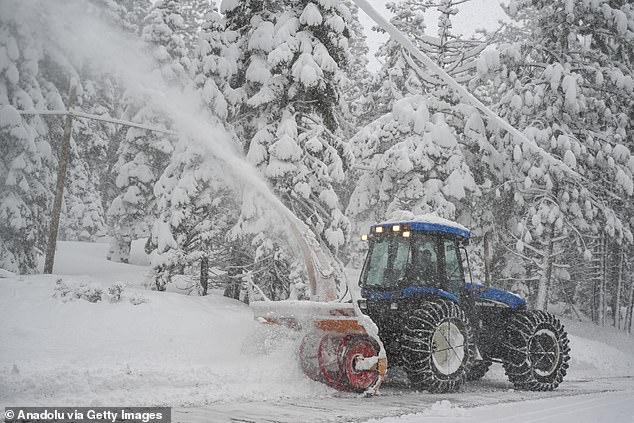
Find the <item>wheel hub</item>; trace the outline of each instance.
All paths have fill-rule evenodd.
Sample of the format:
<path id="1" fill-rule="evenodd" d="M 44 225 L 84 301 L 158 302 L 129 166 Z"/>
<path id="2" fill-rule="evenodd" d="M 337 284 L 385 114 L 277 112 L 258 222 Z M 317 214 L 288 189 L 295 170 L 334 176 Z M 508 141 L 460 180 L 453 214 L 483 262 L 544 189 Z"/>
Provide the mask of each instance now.
<path id="1" fill-rule="evenodd" d="M 530 357 L 535 373 L 540 376 L 545 377 L 550 375 L 556 370 L 560 355 L 560 348 L 558 343 L 556 334 L 551 329 L 540 329 L 535 334 L 530 341 L 529 346 L 529 351 Z"/>
<path id="2" fill-rule="evenodd" d="M 432 339 L 432 360 L 437 370 L 444 375 L 450 375 L 458 371 L 462 364 L 465 356 L 465 340 L 464 336 L 457 325 L 449 321 L 440 324 L 434 332 Z"/>

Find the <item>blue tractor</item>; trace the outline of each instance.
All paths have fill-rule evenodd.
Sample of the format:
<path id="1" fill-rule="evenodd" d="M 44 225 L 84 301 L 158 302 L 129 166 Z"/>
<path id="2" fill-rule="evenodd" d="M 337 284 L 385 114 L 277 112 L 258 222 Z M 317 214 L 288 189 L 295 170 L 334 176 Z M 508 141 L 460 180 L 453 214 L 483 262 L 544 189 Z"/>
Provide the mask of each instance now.
<path id="1" fill-rule="evenodd" d="M 473 283 L 466 283 L 465 272 L 470 272 L 466 248 L 470 235 L 470 231 L 456 223 L 430 215 L 375 225 L 363 238 L 369 241 L 369 249 L 360 279 L 361 297 L 358 307 L 378 325 L 380 337 L 385 346 L 390 366 L 400 366 L 405 370 L 413 387 L 435 393 L 454 392 L 466 380 L 476 380 L 485 375 L 493 361 L 502 363 L 509 381 L 518 389 L 543 391 L 554 390 L 562 381 L 567 371 L 570 351 L 567 335 L 561 322 L 551 314 L 542 311 L 528 310 L 525 300 L 509 292 Z"/>

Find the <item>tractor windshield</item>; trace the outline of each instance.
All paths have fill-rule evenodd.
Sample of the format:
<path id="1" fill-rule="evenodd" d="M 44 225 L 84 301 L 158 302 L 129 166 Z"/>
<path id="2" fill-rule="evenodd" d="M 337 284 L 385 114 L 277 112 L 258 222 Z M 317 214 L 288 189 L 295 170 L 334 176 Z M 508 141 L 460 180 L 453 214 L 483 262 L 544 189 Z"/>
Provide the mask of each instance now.
<path id="1" fill-rule="evenodd" d="M 391 289 L 412 286 L 420 286 L 443 289 L 458 294 L 464 285 L 464 275 L 460 258 L 457 241 L 453 237 L 449 238 L 436 234 L 418 232 L 408 233 L 407 237 L 400 234 L 390 233 L 374 236 L 372 240 L 361 277 L 360 285 L 367 288 Z"/>
<path id="2" fill-rule="evenodd" d="M 391 288 L 398 287 L 400 282 L 405 276 L 409 255 L 410 239 L 401 236 L 397 236 L 383 235 L 385 236 L 376 237 L 371 244 L 361 277 L 361 285 L 372 288 Z"/>

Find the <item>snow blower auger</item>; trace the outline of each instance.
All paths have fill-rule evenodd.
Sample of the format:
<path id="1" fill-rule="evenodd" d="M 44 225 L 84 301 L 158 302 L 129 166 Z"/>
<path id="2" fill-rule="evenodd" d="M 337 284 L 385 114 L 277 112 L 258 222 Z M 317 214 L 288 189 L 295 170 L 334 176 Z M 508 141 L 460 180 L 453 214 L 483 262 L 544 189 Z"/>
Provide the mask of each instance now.
<path id="1" fill-rule="evenodd" d="M 305 333 L 299 347 L 298 354 L 301 366 L 305 374 L 312 379 L 326 384 L 338 390 L 364 393 L 371 396 L 377 392 L 387 371 L 387 362 L 385 350 L 378 336 L 378 330 L 370 318 L 361 313 L 351 290 L 352 302 L 341 302 L 337 300 L 334 272 L 319 245 L 314 238 L 302 235 L 295 224 L 290 224 L 293 236 L 300 246 L 306 263 L 311 296 L 311 301 L 252 301 L 250 305 L 256 318 L 263 323 L 282 325 Z"/>
<path id="2" fill-rule="evenodd" d="M 379 342 L 371 336 L 360 321 L 353 303 L 333 303 L 309 301 L 258 301 L 250 304 L 257 318 L 263 323 L 280 324 L 305 333 L 299 347 L 298 354 L 301 366 L 305 374 L 312 379 L 326 384 L 338 390 L 355 392 L 376 393 L 387 370 L 387 360 L 381 356 L 381 347 Z"/>

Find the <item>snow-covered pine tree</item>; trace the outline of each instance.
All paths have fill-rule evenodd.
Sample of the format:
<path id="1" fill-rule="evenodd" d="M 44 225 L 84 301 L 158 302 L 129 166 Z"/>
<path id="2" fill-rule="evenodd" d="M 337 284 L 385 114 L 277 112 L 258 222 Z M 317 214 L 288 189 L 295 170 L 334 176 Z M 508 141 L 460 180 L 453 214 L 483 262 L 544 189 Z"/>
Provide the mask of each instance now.
<path id="1" fill-rule="evenodd" d="M 53 169 L 55 162 L 54 153 L 48 137 L 48 128 L 41 116 L 20 116 L 17 110 L 45 110 L 48 106 L 38 79 L 40 61 L 44 56 L 44 49 L 24 15 L 27 11 L 16 3 L 4 1 L 0 6 L 0 137 L 2 141 L 0 145 L 0 268 L 21 273 L 31 273 L 37 271 L 37 261 L 46 244 L 50 207 L 52 197 Z"/>
<path id="2" fill-rule="evenodd" d="M 107 210 L 113 200 L 119 193 L 115 181 L 116 175 L 113 169 L 118 159 L 118 149 L 126 135 L 127 127 L 93 120 L 77 119 L 73 125 L 73 136 L 77 143 L 79 155 L 85 159 L 91 178 L 98 187 L 103 209 Z M 125 89 L 116 76 L 110 75 L 89 61 L 82 64 L 79 70 L 79 78 L 83 89 L 78 101 L 78 107 L 84 112 L 96 115 L 118 119 L 123 118 L 129 101 L 126 97 Z M 89 0 L 94 6 L 88 13 L 116 28 L 136 36 L 141 36 L 142 22 L 153 4 L 148 0 Z"/>
<path id="3" fill-rule="evenodd" d="M 486 193 L 503 177 L 505 162 L 496 149 L 488 140 L 491 129 L 485 125 L 479 112 L 473 107 L 466 104 L 436 76 L 427 71 L 405 52 L 396 40 L 389 39 L 378 51 L 384 63 L 368 97 L 372 106 L 367 112 L 366 118 L 381 113 L 380 117 L 361 130 L 354 139 L 353 147 L 362 176 L 348 206 L 348 214 L 356 224 L 355 233 L 363 232 L 369 223 L 386 218 L 386 213 L 399 208 L 398 204 L 381 204 L 380 198 L 403 198 L 406 190 L 409 198 L 401 207 L 416 207 L 418 211 L 436 212 L 444 217 L 458 219 L 474 229 L 476 235 L 485 235 L 491 226 L 484 223 L 491 218 L 491 211 L 487 211 L 485 202 L 474 204 L 482 190 Z M 488 41 L 465 40 L 452 33 L 451 19 L 457 13 L 456 2 L 451 0 L 435 2 L 408 0 L 388 5 L 394 14 L 391 22 L 410 37 L 413 43 L 460 83 L 467 83 L 475 74 L 479 63 L 494 60 L 488 52 L 482 53 Z M 431 201 L 421 189 L 428 178 L 440 181 L 431 192 L 443 192 L 445 183 L 456 187 L 459 179 L 465 184 L 459 195 L 450 195 L 438 201 Z M 398 125 L 402 116 L 414 113 L 431 116 L 421 120 L 423 126 L 428 123 L 445 127 L 443 135 L 429 136 L 421 127 L 417 129 L 412 124 Z M 425 34 L 424 12 L 432 8 L 439 12 L 438 37 Z M 416 147 L 424 139 L 438 144 L 436 150 L 427 157 L 421 158 L 421 150 Z M 431 164 L 425 166 L 415 165 L 405 172 L 398 166 L 411 167 L 405 162 L 387 159 L 386 154 L 392 155 L 396 153 L 415 164 L 423 160 Z M 462 169 L 463 180 L 454 175 L 451 182 L 447 179 L 456 169 Z M 391 129 L 383 132 L 377 130 L 385 125 Z M 399 137 L 410 140 L 404 144 L 400 143 Z M 442 147 L 455 143 L 450 150 Z M 418 112 L 421 103 L 425 106 Z M 408 122 L 413 118 L 404 118 Z"/>
<path id="4" fill-rule="evenodd" d="M 118 160 L 113 170 L 116 175 L 116 185 L 120 193 L 110 204 L 107 212 L 110 232 L 112 239 L 108 256 L 110 260 L 128 262 L 131 240 L 149 236 L 154 220 L 158 215 L 156 200 L 153 193 L 154 185 L 167 166 L 173 149 L 172 141 L 167 135 L 137 128 L 129 128 L 118 150 Z M 183 84 L 187 79 L 187 70 L 192 67 L 188 58 L 181 32 L 183 21 L 176 0 L 158 1 L 145 19 L 142 34 L 157 65 L 156 71 L 168 84 Z M 135 99 L 128 102 L 124 117 L 136 122 L 158 127 L 166 125 L 166 118 L 143 101 L 143 93 L 128 93 Z"/>
<path id="5" fill-rule="evenodd" d="M 98 190 L 98 180 L 90 170 L 82 150 L 73 136 L 71 140 L 71 154 L 64 195 L 64 207 L 61 217 L 59 239 L 66 240 L 94 241 L 99 237 L 104 236 L 106 231 L 105 218 L 105 213 L 102 207 L 102 200 Z"/>
<path id="6" fill-rule="evenodd" d="M 287 2 L 249 1 L 241 2 L 225 0 L 220 8 L 227 16 L 228 28 L 239 33 L 238 43 L 241 53 L 239 69 L 231 84 L 240 103 L 239 119 L 232 122 L 245 146 L 247 157 L 268 179 L 277 195 L 302 220 L 306 223 L 334 254 L 342 247 L 349 232 L 349 223 L 343 214 L 336 189 L 342 183 L 350 155 L 347 145 L 338 137 L 339 124 L 336 119 L 341 93 L 340 82 L 344 77 L 342 69 L 349 57 L 348 42 L 350 11 L 339 2 L 331 0 Z M 278 267 L 280 272 L 271 276 L 272 280 L 285 281 L 297 258 L 284 245 L 273 241 L 271 235 L 260 235 L 250 236 L 258 253 L 257 260 L 261 257 L 274 257 L 285 264 Z M 245 211 L 240 227 L 243 234 L 253 234 L 246 223 L 256 216 Z M 275 272 L 274 267 L 261 266 L 262 271 Z M 290 292 L 288 285 L 274 292 Z"/>
<path id="7" fill-rule="evenodd" d="M 613 240 L 631 243 L 632 233 L 620 203 L 632 202 L 632 159 L 626 140 L 631 121 L 626 115 L 631 112 L 634 86 L 630 67 L 632 30 L 628 28 L 627 17 L 631 7 L 624 4 L 611 6 L 608 2 L 561 1 L 550 2 L 512 1 L 508 9 L 512 12 L 518 11 L 532 20 L 530 37 L 501 47 L 502 65 L 495 88 L 500 99 L 498 109 L 503 116 L 549 153 L 561 160 L 580 175 L 577 179 L 571 178 L 525 151 L 506 134 L 500 134 L 496 142 L 506 145 L 517 165 L 516 183 L 512 184 L 516 221 L 511 221 L 509 244 L 514 244 L 513 250 L 525 263 L 524 276 L 536 298 L 536 308 L 546 309 L 553 281 L 566 281 L 570 276 L 562 253 L 575 244 L 579 255 L 591 257 L 585 238 L 604 231 Z M 515 41 L 518 35 L 515 30 L 511 35 Z"/>
<path id="8" fill-rule="evenodd" d="M 65 192 L 65 202 L 60 224 L 60 230 L 59 239 L 66 240 L 94 241 L 98 238 L 105 235 L 105 223 L 104 218 L 105 214 L 101 206 L 101 199 L 82 159 L 74 150 L 70 161 L 74 164 L 70 168 L 67 175 L 68 181 Z"/>
<path id="9" fill-rule="evenodd" d="M 199 36 L 203 26 L 207 20 L 206 16 L 211 12 L 216 11 L 216 2 L 212 0 L 187 0 L 180 2 L 180 9 L 184 24 L 183 33 L 183 40 L 187 50 L 192 58 L 194 58 L 199 44 Z"/>
<path id="10" fill-rule="evenodd" d="M 108 145 L 108 135 L 105 130 L 111 125 L 84 119 L 74 119 L 71 132 L 69 161 L 65 181 L 62 209 L 58 238 L 66 240 L 94 241 L 97 236 L 103 236 L 105 232 L 105 215 L 99 190 L 101 177 L 107 168 L 104 164 Z M 38 75 L 46 102 L 46 108 L 52 110 L 63 110 L 69 107 L 76 110 L 92 112 L 97 111 L 109 118 L 108 111 L 104 105 L 109 103 L 110 98 L 103 95 L 107 90 L 98 89 L 97 85 L 103 80 L 106 89 L 112 78 L 84 63 L 80 59 L 70 56 L 66 57 L 55 48 L 48 48 L 40 62 Z M 43 117 L 48 125 L 48 132 L 55 155 L 61 154 L 61 144 L 64 137 L 65 119 L 58 116 Z M 76 97 L 73 104 L 69 103 L 68 95 L 69 79 L 76 87 Z"/>
<path id="11" fill-rule="evenodd" d="M 111 203 L 108 210 L 109 229 L 112 239 L 108 256 L 109 260 L 125 262 L 129 261 L 129 256 L 132 240 L 149 236 L 151 226 L 158 215 L 156 200 L 153 191 L 154 185 L 168 164 L 170 156 L 173 151 L 172 143 L 167 135 L 136 128 L 128 128 L 126 137 L 119 149 L 119 158 L 114 169 L 116 173 L 116 185 L 120 193 Z M 160 125 L 164 122 L 149 106 L 145 106 L 140 110 L 132 115 L 132 120 L 140 123 Z"/>
<path id="12" fill-rule="evenodd" d="M 364 105 L 366 101 L 366 94 L 367 88 L 372 84 L 372 75 L 368 68 L 369 61 L 368 56 L 369 48 L 367 42 L 367 37 L 359 19 L 359 7 L 351 1 L 346 1 L 346 4 L 350 10 L 351 14 L 351 19 L 349 23 L 350 35 L 349 42 L 351 59 L 345 69 L 348 82 L 345 86 L 342 99 L 345 103 L 342 108 L 343 116 L 338 120 L 342 121 L 342 129 L 346 138 L 351 138 L 360 126 L 359 122 L 364 109 Z"/>
<path id="13" fill-rule="evenodd" d="M 161 213 L 152 230 L 152 243 L 157 247 L 151 254 L 154 282 L 153 288 L 164 291 L 168 283 L 172 282 L 174 275 L 188 275 L 201 294 L 206 296 L 208 285 L 210 266 L 226 270 L 224 257 L 230 245 L 225 238 L 228 231 L 235 225 L 240 208 L 235 201 L 235 193 L 230 190 L 226 178 L 227 173 L 201 143 L 184 138 L 178 143 L 169 165 L 157 183 L 154 191 L 159 201 L 158 207 Z"/>
<path id="14" fill-rule="evenodd" d="M 455 220 L 472 207 L 474 196 L 479 194 L 479 189 L 458 140 L 457 132 L 446 123 L 444 114 L 440 112 L 431 114 L 425 98 L 419 95 L 406 97 L 394 103 L 393 111 L 383 116 L 361 130 L 351 141 L 356 151 L 360 153 L 359 160 L 366 167 L 350 200 L 346 214 L 355 224 L 357 231 L 364 231 L 372 224 L 383 220 L 393 212 L 399 210 L 407 210 L 416 214 L 435 213 L 442 217 Z"/>
<path id="15" fill-rule="evenodd" d="M 408 63 L 408 57 L 398 42 L 390 38 L 387 42 L 380 46 L 376 54 L 382 65 L 372 84 L 366 90 L 365 100 L 360 106 L 360 113 L 363 117 L 361 123 L 364 125 L 391 111 L 393 102 L 400 100 L 405 95 L 420 95 L 423 91 L 421 77 Z M 427 9 L 421 0 L 406 0 L 399 2 L 390 2 L 385 5 L 393 15 L 390 22 L 410 39 L 416 47 L 428 54 L 430 53 L 429 43 L 424 42 L 433 38 L 427 35 L 424 14 Z"/>
<path id="16" fill-rule="evenodd" d="M 87 11 L 93 13 L 100 17 L 105 19 L 110 23 L 115 25 L 127 32 L 137 35 L 141 35 L 141 28 L 140 23 L 148 13 L 152 5 L 151 0 L 88 0 L 88 4 L 93 4 L 96 9 Z"/>
<path id="17" fill-rule="evenodd" d="M 180 138 L 168 166 L 155 187 L 154 192 L 158 199 L 160 215 L 153 227 L 151 260 L 154 276 L 154 288 L 163 291 L 176 275 L 183 275 L 196 286 L 203 295 L 207 292 L 211 262 L 213 267 L 230 276 L 235 265 L 245 264 L 241 254 L 236 254 L 235 241 L 226 238 L 226 234 L 235 226 L 240 209 L 236 200 L 239 187 L 230 186 L 226 178 L 228 171 L 221 166 L 212 153 L 201 142 L 187 138 Z M 239 55 L 235 46 L 236 34 L 224 29 L 225 21 L 217 12 L 213 11 L 206 15 L 193 63 L 195 72 L 194 83 L 201 100 L 204 115 L 216 126 L 222 126 L 230 110 L 224 92 L 232 93 L 228 82 L 237 70 L 236 60 Z M 230 294 L 235 297 L 235 290 L 229 289 Z M 230 280 L 226 285 L 235 286 Z M 243 260 L 237 264 L 236 259 Z"/>
<path id="18" fill-rule="evenodd" d="M 237 74 L 240 54 L 237 47 L 237 32 L 226 28 L 226 21 L 217 11 L 211 11 L 206 16 L 199 36 L 194 63 L 195 74 L 194 79 L 196 86 L 201 92 L 202 98 L 213 115 L 225 120 L 234 118 L 234 110 L 237 100 L 230 85 L 230 81 Z"/>
<path id="19" fill-rule="evenodd" d="M 143 21 L 142 39 L 154 46 L 152 53 L 159 65 L 162 76 L 168 82 L 178 81 L 186 72 L 191 70 L 191 61 L 184 41 L 186 25 L 181 12 L 181 6 L 177 0 L 159 0 L 154 5 Z"/>

